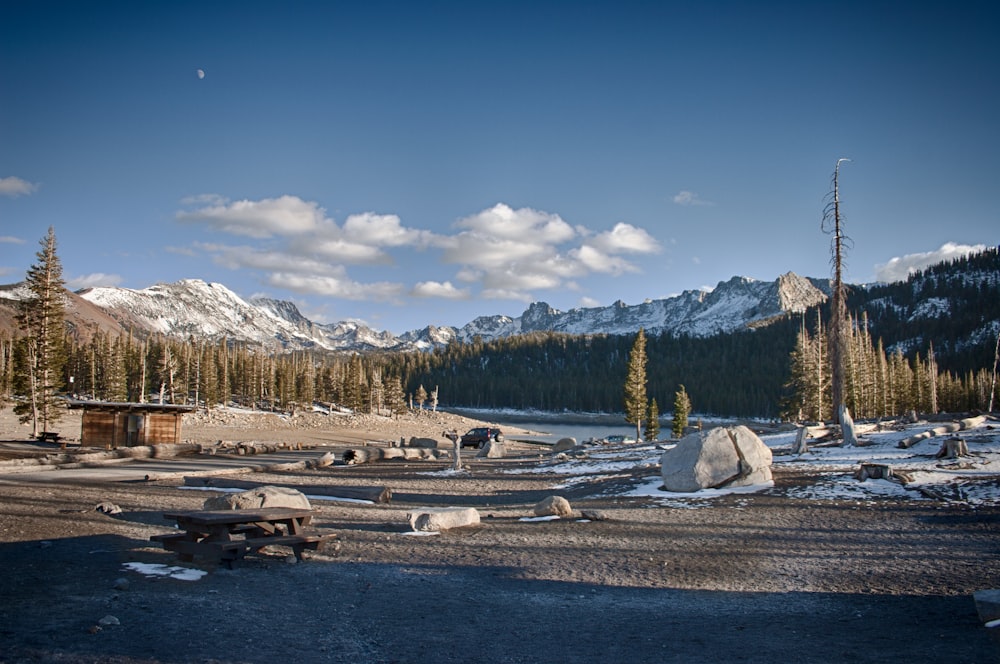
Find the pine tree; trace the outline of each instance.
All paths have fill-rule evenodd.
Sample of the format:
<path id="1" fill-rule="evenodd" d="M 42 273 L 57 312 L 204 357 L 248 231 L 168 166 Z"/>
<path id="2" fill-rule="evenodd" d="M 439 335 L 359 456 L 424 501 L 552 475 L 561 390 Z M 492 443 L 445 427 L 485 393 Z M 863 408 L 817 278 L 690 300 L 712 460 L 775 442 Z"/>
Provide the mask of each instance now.
<path id="1" fill-rule="evenodd" d="M 673 419 L 672 426 L 672 437 L 679 438 L 683 437 L 684 432 L 688 425 L 688 420 L 691 410 L 691 401 L 683 383 L 675 394 Z"/>
<path id="2" fill-rule="evenodd" d="M 47 236 L 40 241 L 42 248 L 36 255 L 38 262 L 29 268 L 25 283 L 31 295 L 21 301 L 17 318 L 19 326 L 24 332 L 18 382 L 25 390 L 28 399 L 17 403 L 14 408 L 21 422 L 32 421 L 33 433 L 36 437 L 59 419 L 56 397 L 64 382 L 64 367 L 67 359 L 65 345 L 65 284 L 62 278 L 62 267 L 56 252 L 55 230 L 50 226 Z"/>
<path id="3" fill-rule="evenodd" d="M 644 434 L 644 440 L 648 442 L 657 440 L 660 431 L 659 418 L 659 412 L 657 402 L 655 398 L 650 401 L 647 415 L 647 419 Z"/>
<path id="4" fill-rule="evenodd" d="M 646 338 L 644 329 L 640 327 L 630 352 L 624 390 L 624 399 L 625 419 L 627 423 L 634 424 L 636 428 L 636 440 L 639 440 L 643 419 L 646 414 L 647 407 L 646 384 L 646 367 L 647 363 L 646 346 Z"/>

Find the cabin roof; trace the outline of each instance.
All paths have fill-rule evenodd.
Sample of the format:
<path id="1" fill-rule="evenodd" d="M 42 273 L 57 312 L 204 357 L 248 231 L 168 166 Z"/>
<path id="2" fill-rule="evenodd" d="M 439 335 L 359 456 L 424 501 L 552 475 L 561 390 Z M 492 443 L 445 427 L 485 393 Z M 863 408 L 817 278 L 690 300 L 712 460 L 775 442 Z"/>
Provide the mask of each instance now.
<path id="1" fill-rule="evenodd" d="M 67 399 L 67 408 L 112 412 L 182 413 L 195 411 L 197 407 L 193 405 L 140 403 L 136 402 L 117 402 L 86 400 Z"/>

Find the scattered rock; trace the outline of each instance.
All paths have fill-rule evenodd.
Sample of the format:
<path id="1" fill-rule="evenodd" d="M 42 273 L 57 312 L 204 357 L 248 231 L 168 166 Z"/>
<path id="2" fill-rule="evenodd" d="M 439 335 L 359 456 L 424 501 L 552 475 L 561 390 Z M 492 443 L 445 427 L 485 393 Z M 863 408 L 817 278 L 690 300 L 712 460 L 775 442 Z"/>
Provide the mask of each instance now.
<path id="1" fill-rule="evenodd" d="M 581 510 L 581 518 L 593 521 L 605 521 L 610 520 L 610 516 L 604 510 Z"/>
<path id="2" fill-rule="evenodd" d="M 204 501 L 203 507 L 207 510 L 223 510 L 254 509 L 268 507 L 280 507 L 312 509 L 308 499 L 302 492 L 291 488 L 271 486 L 263 486 L 241 492 L 226 494 L 209 498 Z"/>
<path id="3" fill-rule="evenodd" d="M 410 526 L 415 532 L 435 532 L 454 528 L 477 525 L 480 523 L 480 516 L 476 508 L 455 508 L 426 508 L 412 512 L 407 515 Z"/>
<path id="4" fill-rule="evenodd" d="M 991 622 L 1000 619 L 1000 589 L 988 589 L 974 592 L 973 596 L 980 619 L 983 623 Z"/>
<path id="5" fill-rule="evenodd" d="M 95 507 L 95 511 L 98 511 L 108 515 L 116 515 L 122 513 L 122 511 L 120 507 L 112 503 L 106 502 L 101 502 Z"/>
<path id="6" fill-rule="evenodd" d="M 536 516 L 557 516 L 564 517 L 573 515 L 572 508 L 568 500 L 561 496 L 549 496 L 534 506 L 533 511 Z"/>
<path id="7" fill-rule="evenodd" d="M 554 444 L 551 451 L 554 453 L 562 452 L 574 449 L 577 445 L 576 439 L 572 437 L 566 437 L 559 440 Z"/>
<path id="8" fill-rule="evenodd" d="M 504 458 L 506 454 L 505 446 L 503 442 L 492 439 L 486 441 L 478 451 L 476 455 L 477 458 Z"/>
<path id="9" fill-rule="evenodd" d="M 129 589 L 130 583 L 128 579 L 123 577 L 120 577 L 114 581 L 113 587 L 115 590 L 124 591 Z"/>
<path id="10" fill-rule="evenodd" d="M 98 624 L 103 627 L 112 626 L 117 626 L 121 624 L 118 618 L 112 615 L 107 615 L 98 621 Z"/>
<path id="11" fill-rule="evenodd" d="M 410 437 L 406 447 L 428 449 L 436 449 L 438 446 L 438 440 L 426 437 Z"/>

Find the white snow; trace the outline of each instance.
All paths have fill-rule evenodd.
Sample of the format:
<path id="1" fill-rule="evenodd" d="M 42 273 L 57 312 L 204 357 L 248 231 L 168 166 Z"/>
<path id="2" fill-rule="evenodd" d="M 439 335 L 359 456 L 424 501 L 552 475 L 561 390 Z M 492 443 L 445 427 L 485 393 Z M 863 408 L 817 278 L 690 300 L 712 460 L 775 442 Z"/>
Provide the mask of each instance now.
<path id="1" fill-rule="evenodd" d="M 177 566 L 170 566 L 162 564 L 131 562 L 125 562 L 122 566 L 131 571 L 137 572 L 149 577 L 169 577 L 186 581 L 196 581 L 207 575 L 207 572 L 202 570 Z"/>
<path id="2" fill-rule="evenodd" d="M 901 440 L 933 429 L 941 423 L 922 422 L 898 429 L 871 430 L 858 436 L 862 447 L 814 446 L 805 454 L 793 455 L 789 452 L 796 433 L 790 432 L 760 436 L 774 454 L 772 468 L 780 482 L 733 489 L 707 490 L 690 493 L 663 492 L 659 468 L 659 457 L 672 445 L 647 443 L 611 448 L 589 447 L 585 458 L 553 458 L 534 466 L 506 470 L 506 474 L 541 474 L 559 478 L 549 488 L 557 490 L 588 484 L 606 483 L 611 487 L 603 494 L 609 497 L 654 499 L 658 505 L 676 507 L 708 506 L 713 498 L 728 494 L 776 491 L 792 499 L 837 500 L 868 502 L 883 500 L 937 500 L 971 505 L 1000 505 L 1000 430 L 994 420 L 989 419 L 973 428 L 925 439 L 906 449 L 897 446 Z M 895 476 L 905 475 L 907 482 L 877 479 L 857 480 L 855 474 L 861 462 L 888 466 Z M 956 459 L 936 458 L 945 439 L 954 436 L 963 438 L 969 447 L 969 456 Z M 781 469 L 795 469 L 813 478 L 805 487 L 781 487 Z M 641 477 L 629 485 L 628 478 Z"/>

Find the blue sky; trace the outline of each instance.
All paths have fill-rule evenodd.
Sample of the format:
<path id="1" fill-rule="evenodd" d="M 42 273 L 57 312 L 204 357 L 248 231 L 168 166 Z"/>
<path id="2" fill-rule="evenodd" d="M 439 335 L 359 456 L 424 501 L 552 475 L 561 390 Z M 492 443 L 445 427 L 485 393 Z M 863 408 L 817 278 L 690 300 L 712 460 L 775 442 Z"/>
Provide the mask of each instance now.
<path id="1" fill-rule="evenodd" d="M 741 275 L 769 281 L 786 272 L 829 277 L 830 238 L 819 227 L 834 165 L 842 157 L 841 188 L 851 282 L 891 279 L 935 259 L 998 243 L 997 182 L 1000 147 L 1000 27 L 990 3 L 546 2 L 40 2 L 0 2 L 0 283 L 21 281 L 51 224 L 69 286 L 116 285 L 135 289 L 191 277 L 223 283 L 242 296 L 264 295 L 293 301 L 316 321 L 356 320 L 397 333 L 431 324 L 460 326 L 483 314 L 519 315 L 534 300 L 563 310 L 665 297 Z"/>

